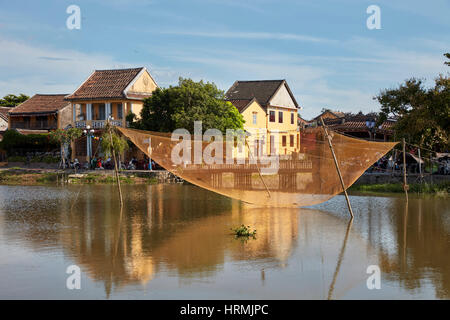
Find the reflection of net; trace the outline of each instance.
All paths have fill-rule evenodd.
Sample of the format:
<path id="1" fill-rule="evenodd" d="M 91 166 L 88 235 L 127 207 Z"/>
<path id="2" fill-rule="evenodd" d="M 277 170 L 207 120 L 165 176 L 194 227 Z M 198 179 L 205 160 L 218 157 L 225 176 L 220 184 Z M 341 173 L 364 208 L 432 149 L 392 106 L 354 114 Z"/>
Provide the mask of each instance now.
<path id="1" fill-rule="evenodd" d="M 253 145 L 249 142 L 249 152 L 243 163 L 238 163 L 237 158 L 232 164 L 226 163 L 226 142 L 223 142 L 223 164 L 207 164 L 203 161 L 199 164 L 194 163 L 192 151 L 192 162 L 176 164 L 171 159 L 172 149 L 180 141 L 172 141 L 169 134 L 128 129 L 117 127 L 121 132 L 133 142 L 136 146 L 164 168 L 189 182 L 217 193 L 249 203 L 268 206 L 287 207 L 307 206 L 321 203 L 342 192 L 342 189 L 330 149 L 322 128 L 316 128 L 304 130 L 300 133 L 300 153 L 293 153 L 279 157 L 276 171 L 264 171 L 267 167 L 267 163 L 254 163 L 251 151 Z M 388 142 L 374 142 L 356 139 L 332 132 L 332 142 L 346 188 L 351 185 L 375 162 L 394 147 L 396 143 Z M 203 142 L 202 146 L 203 150 L 209 143 Z M 194 151 L 194 141 L 190 146 Z"/>

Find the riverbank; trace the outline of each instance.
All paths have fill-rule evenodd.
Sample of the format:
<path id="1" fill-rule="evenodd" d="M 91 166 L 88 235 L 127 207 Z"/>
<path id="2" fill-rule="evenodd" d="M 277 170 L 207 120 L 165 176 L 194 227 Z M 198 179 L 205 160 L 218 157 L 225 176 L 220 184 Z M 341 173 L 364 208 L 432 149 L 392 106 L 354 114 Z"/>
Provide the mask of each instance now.
<path id="1" fill-rule="evenodd" d="M 69 170 L 64 171 L 55 169 L 35 169 L 14 167 L 8 168 L 0 169 L 0 184 L 7 185 L 36 185 L 59 184 L 112 184 L 116 182 L 113 170 L 95 170 L 80 172 Z M 125 170 L 120 172 L 120 181 L 124 184 L 154 184 L 165 183 L 169 184 L 185 182 L 171 173 L 164 170 L 147 171 L 139 170 Z M 375 179 L 371 174 L 367 175 L 365 174 L 353 185 L 348 190 L 360 193 L 402 193 L 404 192 L 402 183 L 390 180 L 384 183 L 379 183 L 380 179 L 379 177 Z M 409 183 L 409 193 L 445 195 L 450 195 L 450 180 L 447 175 L 446 179 L 433 179 L 437 182 Z"/>
<path id="2" fill-rule="evenodd" d="M 58 184 L 111 184 L 116 182 L 113 170 L 95 170 L 83 172 L 76 172 L 73 170 L 66 170 L 66 171 L 51 169 L 27 169 L 17 168 L 0 169 L 0 184 L 7 185 L 35 185 Z M 179 183 L 184 181 L 169 172 L 161 170 L 156 171 L 141 171 L 135 170 L 133 171 L 121 171 L 119 175 L 121 183 L 128 184 L 147 184 L 170 183 Z"/>
<path id="3" fill-rule="evenodd" d="M 428 194 L 445 195 L 450 195 L 450 181 L 443 181 L 445 182 L 431 183 L 425 182 L 421 183 L 417 183 L 409 184 L 409 188 L 408 193 Z M 349 189 L 349 191 L 355 191 L 365 193 L 404 193 L 403 185 L 400 183 L 384 183 L 382 184 L 358 184 L 352 185 Z"/>

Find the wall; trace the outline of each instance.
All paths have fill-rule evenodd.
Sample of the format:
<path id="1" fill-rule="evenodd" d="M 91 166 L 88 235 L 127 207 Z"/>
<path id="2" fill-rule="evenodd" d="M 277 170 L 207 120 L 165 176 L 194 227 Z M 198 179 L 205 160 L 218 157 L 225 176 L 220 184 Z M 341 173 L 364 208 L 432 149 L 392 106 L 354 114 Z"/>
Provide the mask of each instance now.
<path id="1" fill-rule="evenodd" d="M 72 118 L 73 116 L 71 104 L 68 104 L 67 106 L 63 108 L 58 111 L 58 127 L 59 129 L 63 129 L 65 128 L 72 123 Z"/>
<path id="2" fill-rule="evenodd" d="M 298 134 L 297 115 L 297 109 L 294 110 L 286 108 L 269 106 L 267 110 L 267 126 L 269 133 L 268 133 L 267 150 L 270 150 L 270 135 L 278 136 L 278 141 L 276 141 L 278 146 L 278 150 L 279 154 L 288 154 L 294 152 L 298 152 L 299 150 L 297 147 Z M 275 111 L 275 122 L 270 122 L 270 111 Z M 294 145 L 292 148 L 290 145 L 290 135 L 294 135 Z M 279 112 L 283 112 L 283 122 L 279 124 Z M 286 136 L 286 146 L 282 146 L 283 136 Z M 294 115 L 294 122 L 295 123 L 291 124 L 291 116 L 292 112 Z"/>
<path id="3" fill-rule="evenodd" d="M 157 87 L 156 83 L 154 81 L 151 77 L 148 72 L 143 72 L 141 75 L 133 84 L 128 90 L 127 93 L 129 92 L 146 93 L 150 93 L 154 91 Z"/>
<path id="4" fill-rule="evenodd" d="M 297 110 L 297 107 L 296 107 L 294 102 L 285 85 L 283 85 L 269 102 L 270 105 L 275 106 L 281 106 L 287 108 L 291 108 Z"/>

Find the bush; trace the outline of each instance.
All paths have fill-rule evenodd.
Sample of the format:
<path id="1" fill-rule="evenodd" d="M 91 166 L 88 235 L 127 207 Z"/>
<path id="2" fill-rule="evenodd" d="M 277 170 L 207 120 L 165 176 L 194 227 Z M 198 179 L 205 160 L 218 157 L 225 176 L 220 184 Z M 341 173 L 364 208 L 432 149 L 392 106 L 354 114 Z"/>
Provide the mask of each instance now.
<path id="1" fill-rule="evenodd" d="M 8 156 L 17 155 L 24 155 L 28 152 L 37 151 L 49 151 L 57 149 L 58 145 L 50 140 L 48 134 L 36 134 L 24 135 L 14 130 L 8 130 L 3 134 L 3 139 L 0 143 L 0 149 L 6 151 Z"/>

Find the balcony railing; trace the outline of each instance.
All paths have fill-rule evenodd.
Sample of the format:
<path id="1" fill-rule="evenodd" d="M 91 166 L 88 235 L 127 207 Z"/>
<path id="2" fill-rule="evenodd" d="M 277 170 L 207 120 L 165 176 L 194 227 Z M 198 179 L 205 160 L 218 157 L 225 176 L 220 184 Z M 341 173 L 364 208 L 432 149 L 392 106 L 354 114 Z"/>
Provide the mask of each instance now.
<path id="1" fill-rule="evenodd" d="M 85 120 L 83 121 L 75 121 L 75 127 L 77 128 L 84 129 L 88 124 L 91 128 L 96 129 L 103 129 L 106 125 L 107 120 Z M 116 126 L 123 127 L 122 120 L 112 120 L 110 121 L 111 125 Z"/>

